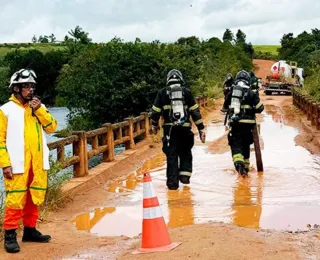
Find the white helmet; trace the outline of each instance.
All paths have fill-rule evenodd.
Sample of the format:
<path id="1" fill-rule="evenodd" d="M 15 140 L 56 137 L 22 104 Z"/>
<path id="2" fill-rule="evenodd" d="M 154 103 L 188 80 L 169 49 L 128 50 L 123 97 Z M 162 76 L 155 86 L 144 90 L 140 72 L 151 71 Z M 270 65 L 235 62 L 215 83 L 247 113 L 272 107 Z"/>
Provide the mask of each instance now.
<path id="1" fill-rule="evenodd" d="M 24 69 L 22 69 L 16 72 L 11 76 L 9 88 L 13 88 L 11 87 L 15 84 L 27 83 L 31 83 L 36 84 L 36 77 L 37 79 L 35 72 L 32 70 Z"/>

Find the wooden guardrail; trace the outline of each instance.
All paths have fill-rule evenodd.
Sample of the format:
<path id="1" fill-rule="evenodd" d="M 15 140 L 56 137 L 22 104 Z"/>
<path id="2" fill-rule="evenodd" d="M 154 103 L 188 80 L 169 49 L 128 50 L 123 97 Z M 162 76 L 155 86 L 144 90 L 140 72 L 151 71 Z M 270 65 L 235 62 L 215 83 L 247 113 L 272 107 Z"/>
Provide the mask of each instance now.
<path id="1" fill-rule="evenodd" d="M 301 94 L 301 93 L 294 89 L 293 89 L 292 93 L 293 99 L 293 104 L 307 114 L 307 120 L 311 120 L 311 125 L 315 126 L 317 130 L 320 130 L 320 102 L 318 102 L 314 99 L 305 95 Z"/>
<path id="2" fill-rule="evenodd" d="M 135 147 L 135 138 L 140 136 L 143 140 L 149 135 L 150 123 L 150 117 L 151 113 L 143 112 L 140 116 L 132 118 L 127 118 L 122 122 L 113 124 L 109 123 L 103 124 L 102 127 L 88 132 L 82 131 L 73 132 L 71 136 L 48 144 L 50 151 L 56 151 L 57 159 L 63 169 L 73 165 L 74 167 L 74 177 L 82 177 L 88 175 L 89 167 L 88 160 L 94 156 L 101 154 L 103 155 L 103 162 L 109 162 L 113 161 L 115 156 L 114 151 L 115 146 L 121 144 L 125 144 L 127 150 Z M 200 107 L 206 107 L 208 103 L 206 96 L 196 97 L 196 101 Z M 72 156 L 66 158 L 65 151 L 67 145 L 72 145 Z M 86 148 L 89 142 L 92 147 L 91 151 Z"/>

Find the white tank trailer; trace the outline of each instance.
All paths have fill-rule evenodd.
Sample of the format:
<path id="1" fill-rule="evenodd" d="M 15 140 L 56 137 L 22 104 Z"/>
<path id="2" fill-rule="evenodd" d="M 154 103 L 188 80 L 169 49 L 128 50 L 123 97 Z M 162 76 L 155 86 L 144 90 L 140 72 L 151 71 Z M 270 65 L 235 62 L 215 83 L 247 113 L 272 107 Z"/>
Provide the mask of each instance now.
<path id="1" fill-rule="evenodd" d="M 303 68 L 298 68 L 296 62 L 292 61 L 288 64 L 285 60 L 280 60 L 274 63 L 270 68 L 270 73 L 266 78 L 266 82 L 264 87 L 264 91 L 266 95 L 270 95 L 274 92 L 280 93 L 284 93 L 290 95 L 291 95 L 291 91 L 292 87 L 303 87 L 303 81 L 304 83 L 303 74 Z"/>

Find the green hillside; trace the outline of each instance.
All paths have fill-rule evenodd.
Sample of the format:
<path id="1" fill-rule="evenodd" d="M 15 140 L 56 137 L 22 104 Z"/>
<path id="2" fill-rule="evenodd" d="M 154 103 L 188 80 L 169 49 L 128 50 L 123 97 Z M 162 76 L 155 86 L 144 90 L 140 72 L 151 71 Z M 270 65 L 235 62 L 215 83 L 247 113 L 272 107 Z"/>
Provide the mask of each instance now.
<path id="1" fill-rule="evenodd" d="M 253 45 L 253 47 L 256 52 L 260 51 L 261 52 L 269 52 L 273 55 L 277 55 L 278 53 L 278 48 L 282 47 L 279 45 Z"/>
<path id="2" fill-rule="evenodd" d="M 30 43 L 22 43 L 20 44 L 0 44 L 0 59 L 4 57 L 7 53 L 16 49 L 22 50 L 26 50 L 37 49 L 45 53 L 46 52 L 53 50 L 63 49 L 65 47 L 64 46 L 59 44 L 41 43 L 32 44 Z"/>

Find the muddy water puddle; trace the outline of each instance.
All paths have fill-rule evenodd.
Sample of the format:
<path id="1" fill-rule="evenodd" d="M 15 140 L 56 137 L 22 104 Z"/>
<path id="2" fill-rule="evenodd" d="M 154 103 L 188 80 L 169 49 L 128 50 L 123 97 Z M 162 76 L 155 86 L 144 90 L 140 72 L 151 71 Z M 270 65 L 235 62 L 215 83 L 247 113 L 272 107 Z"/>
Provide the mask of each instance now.
<path id="1" fill-rule="evenodd" d="M 260 133 L 264 143 L 262 152 L 264 167 L 264 173 L 257 173 L 255 169 L 255 157 L 252 151 L 251 156 L 251 169 L 248 178 L 244 179 L 237 174 L 234 170 L 230 152 L 219 154 L 212 154 L 207 151 L 207 146 L 197 142 L 193 149 L 194 167 L 190 185 L 181 185 L 178 191 L 171 191 L 166 188 L 166 159 L 164 154 L 159 154 L 146 162 L 135 172 L 123 179 L 118 179 L 107 184 L 106 188 L 111 196 L 104 208 L 98 208 L 90 212 L 79 214 L 72 222 L 78 230 L 82 230 L 103 236 L 119 236 L 123 235 L 132 237 L 142 232 L 142 177 L 144 172 L 149 171 L 161 206 L 163 215 L 169 227 L 175 227 L 220 221 L 243 227 L 296 231 L 297 230 L 307 230 L 320 222 L 320 157 L 309 153 L 306 149 L 295 145 L 294 138 L 299 133 L 297 129 L 285 125 L 280 112 L 274 106 L 266 106 L 266 110 L 260 129 Z M 207 129 L 207 139 L 209 143 L 225 134 L 225 129 L 222 123 L 209 125 Z"/>

